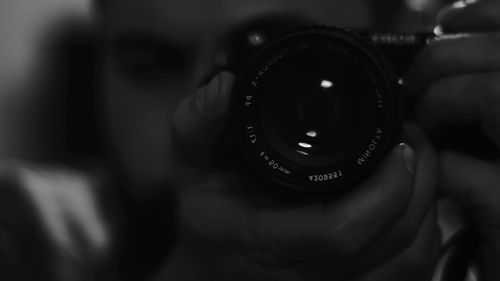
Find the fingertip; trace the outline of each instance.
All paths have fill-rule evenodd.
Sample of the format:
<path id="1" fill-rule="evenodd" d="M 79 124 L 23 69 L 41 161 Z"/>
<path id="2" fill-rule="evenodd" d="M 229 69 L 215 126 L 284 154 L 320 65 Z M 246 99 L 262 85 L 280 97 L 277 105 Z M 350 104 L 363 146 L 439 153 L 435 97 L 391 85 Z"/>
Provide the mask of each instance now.
<path id="1" fill-rule="evenodd" d="M 186 98 L 179 103 L 175 111 L 172 122 L 172 132 L 175 150 L 182 150 L 183 158 L 201 158 L 200 154 L 204 153 L 204 157 L 212 159 L 211 152 L 214 146 L 219 142 L 226 132 L 227 122 L 227 117 L 229 110 L 229 103 L 234 84 L 235 79 L 233 74 L 228 72 L 220 72 L 207 84 L 203 86 L 193 95 Z"/>
<path id="2" fill-rule="evenodd" d="M 412 175 L 415 173 L 416 159 L 415 153 L 412 147 L 405 143 L 401 143 L 400 145 L 399 143 L 399 150 L 400 156 L 402 159 L 403 165 L 407 172 Z"/>
<path id="3" fill-rule="evenodd" d="M 225 105 L 229 105 L 230 98 L 234 89 L 235 80 L 236 80 L 235 76 L 233 73 L 226 71 L 222 71 L 219 75 L 220 82 L 219 86 L 220 95 Z"/>
<path id="4" fill-rule="evenodd" d="M 392 169 L 392 175 L 396 175 L 395 171 L 396 167 L 406 175 L 412 175 L 415 173 L 416 161 L 416 157 L 415 152 L 412 146 L 406 142 L 402 142 L 397 145 L 390 151 L 381 165 L 380 165 L 378 174 L 391 174 Z"/>
<path id="5" fill-rule="evenodd" d="M 197 110 L 204 115 L 207 115 L 207 117 L 216 116 L 228 110 L 229 102 L 234 83 L 234 75 L 228 72 L 223 71 L 218 74 L 207 84 L 199 89 L 196 94 L 194 98 L 194 102 Z"/>
<path id="6" fill-rule="evenodd" d="M 406 122 L 403 126 L 402 136 L 403 142 L 409 144 L 412 149 L 416 151 L 416 153 L 420 153 L 428 149 L 432 149 L 432 145 L 429 140 L 425 130 L 422 128 L 421 124 L 413 123 Z"/>
<path id="7" fill-rule="evenodd" d="M 500 21 L 498 19 L 498 4 L 494 1 L 466 0 L 458 1 L 442 9 L 437 16 L 437 22 L 442 28 L 444 36 L 447 33 L 474 32 L 496 31 L 500 25 Z"/>
<path id="8" fill-rule="evenodd" d="M 392 190 L 399 194 L 404 194 L 409 200 L 409 196 L 413 187 L 414 175 L 416 167 L 416 158 L 414 150 L 408 143 L 400 143 L 389 152 L 383 161 L 368 180 L 364 185 L 371 189 L 382 186 L 385 191 Z M 403 196 L 403 195 L 397 196 L 400 200 Z"/>
<path id="9" fill-rule="evenodd" d="M 438 12 L 437 17 L 437 21 L 439 25 L 441 28 L 446 27 L 455 17 L 456 19 L 456 15 L 460 13 L 462 9 L 468 6 L 468 2 L 472 2 L 470 1 L 459 0 L 443 8 Z"/>

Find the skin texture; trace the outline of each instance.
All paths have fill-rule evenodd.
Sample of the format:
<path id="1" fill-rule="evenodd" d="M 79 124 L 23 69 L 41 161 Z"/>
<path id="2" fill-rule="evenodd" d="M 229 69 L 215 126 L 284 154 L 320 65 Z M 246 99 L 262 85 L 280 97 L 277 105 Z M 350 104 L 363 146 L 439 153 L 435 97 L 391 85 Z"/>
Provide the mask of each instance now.
<path id="1" fill-rule="evenodd" d="M 127 174 L 136 186 L 150 186 L 166 182 L 170 176 L 164 171 L 171 171 L 170 156 L 171 130 L 169 122 L 175 107 L 181 99 L 194 93 L 201 83 L 201 79 L 212 66 L 210 60 L 220 39 L 237 26 L 253 18 L 271 14 L 294 14 L 315 21 L 347 27 L 359 28 L 370 25 L 370 17 L 362 1 L 349 1 L 349 4 L 338 1 L 286 1 L 282 0 L 264 1 L 230 0 L 212 1 L 191 0 L 187 1 L 148 1 L 110 1 L 110 9 L 105 15 L 107 50 L 106 56 L 108 69 L 104 72 L 105 78 L 105 109 L 110 137 Z M 172 62 L 174 56 L 183 58 L 181 62 Z M 136 46 L 139 41 L 146 44 Z"/>
<path id="2" fill-rule="evenodd" d="M 345 27 L 370 27 L 371 19 L 361 1 L 211 1 L 125 0 L 109 2 L 112 7 L 105 16 L 105 59 L 103 102 L 108 135 L 131 185 L 129 192 L 141 207 L 150 207 L 153 198 L 164 203 L 159 190 L 173 185 L 176 193 L 180 238 L 169 258 L 158 272 L 157 280 L 427 280 L 438 253 L 439 237 L 435 220 L 434 197 L 438 183 L 444 192 L 472 210 L 481 235 L 481 267 L 488 280 L 498 280 L 498 206 L 497 201 L 498 172 L 496 163 L 461 153 L 443 151 L 439 159 L 422 129 L 432 136 L 440 127 L 469 120 L 484 120 L 484 131 L 494 140 L 498 140 L 495 104 L 498 45 L 496 37 L 488 36 L 437 42 L 423 51 L 408 75 L 408 92 L 420 97 L 417 118 L 420 128 L 407 124 L 402 144 L 392 150 L 371 177 L 343 197 L 310 201 L 264 190 L 275 190 L 274 186 L 264 186 L 240 168 L 238 162 L 222 152 L 218 140 L 226 136 L 227 106 L 235 75 L 225 72 L 219 73 L 204 83 L 218 42 L 233 27 L 255 16 L 287 11 L 322 22 Z M 32 250 L 24 240 L 14 241 L 23 238 L 27 227 L 41 222 L 32 192 L 20 192 L 38 187 L 41 182 L 56 195 L 61 186 L 70 199 L 52 200 L 60 202 L 77 202 L 84 187 L 73 193 L 61 181 L 60 173 L 73 174 L 72 183 L 88 176 L 61 169 L 51 172 L 47 168 L 8 161 L 0 166 L 0 190 L 4 195 L 0 216 L 12 220 L 10 205 L 28 211 L 11 223 L 3 219 L 0 229 L 0 261 L 5 260 L 6 268 L 29 271 L 9 264 L 25 264 L 21 258 Z M 76 255 L 75 266 L 66 257 L 75 247 L 64 248 L 64 243 L 58 243 L 41 227 L 33 230 L 33 243 L 52 247 L 42 251 L 33 263 L 56 261 L 69 266 L 47 265 L 29 272 L 54 281 L 54 272 L 67 273 L 71 276 L 58 276 L 60 280 L 85 280 L 85 272 L 98 272 L 89 264 L 79 268 L 82 258 Z M 499 8 L 495 1 L 480 1 L 481 9 L 450 10 L 441 14 L 444 30 L 492 30 L 496 20 L 489 12 Z M 80 237 L 87 228 L 75 207 L 86 206 L 86 202 L 69 204 L 46 204 L 67 215 L 62 224 Z M 99 261 L 107 247 L 83 258 L 90 261 Z M 477 88 L 481 86 L 472 100 L 463 90 L 467 87 Z M 471 79 L 453 79 L 461 74 L 471 75 Z M 100 209 L 96 204 L 88 204 L 87 210 Z M 444 111 L 436 110 L 435 104 L 441 105 Z M 107 224 L 101 219 L 102 232 Z M 87 245 L 95 242 L 86 237 Z M 438 91 L 430 91 L 434 87 L 443 88 Z M 481 82 L 474 82 L 477 74 Z"/>
<path id="3" fill-rule="evenodd" d="M 326 199 L 321 203 L 306 201 L 298 202 L 260 191 L 274 188 L 260 185 L 240 169 L 237 161 L 221 162 L 225 155 L 213 146 L 226 135 L 227 105 L 234 80 L 233 74 L 222 72 L 203 85 L 202 80 L 212 68 L 210 61 L 220 40 L 236 27 L 254 18 L 274 14 L 294 14 L 313 21 L 351 28 L 374 28 L 368 5 L 360 1 L 235 1 L 160 1 L 148 0 L 115 2 L 106 15 L 107 60 L 105 104 L 111 139 L 132 183 L 139 188 L 131 191 L 137 199 L 155 192 L 144 188 L 172 180 L 176 191 L 180 226 L 176 251 L 160 278 L 176 278 L 180 280 L 210 280 L 215 276 L 223 280 L 323 280 L 331 278 L 369 280 L 400 280 L 410 272 L 416 281 L 429 273 L 437 253 L 438 235 L 433 206 L 436 160 L 430 145 L 416 128 L 408 125 L 406 135 L 408 144 L 396 147 L 374 175 L 354 191 L 339 199 Z M 172 63 L 171 53 L 187 59 Z M 140 34 L 142 42 L 132 37 Z"/>
<path id="4" fill-rule="evenodd" d="M 440 188 L 443 193 L 457 201 L 468 211 L 477 235 L 479 246 L 477 254 L 481 273 L 485 280 L 498 280 L 500 273 L 498 266 L 500 262 L 500 169 L 498 165 L 498 150 L 500 143 L 500 121 L 499 117 L 500 101 L 500 38 L 498 34 L 500 30 L 500 2 L 484 0 L 473 3 L 449 6 L 440 13 L 439 22 L 445 32 L 463 34 L 454 38 L 434 42 L 420 54 L 408 75 L 408 88 L 410 93 L 417 93 L 419 100 L 417 111 L 417 119 L 421 128 L 425 128 L 427 134 L 437 139 L 444 138 L 448 140 L 447 145 L 440 149 Z M 481 134 L 489 143 L 487 154 L 479 154 L 472 151 L 464 151 L 450 148 L 454 142 L 441 133 L 448 127 L 463 128 L 458 136 L 465 136 L 472 143 L 479 140 Z M 472 123 L 476 129 L 472 132 L 467 130 Z"/>
<path id="5" fill-rule="evenodd" d="M 267 191 L 277 187 L 257 181 L 237 167 L 237 163 L 221 161 L 222 150 L 214 150 L 219 137 L 227 133 L 224 125 L 233 78 L 230 73 L 221 73 L 195 95 L 182 101 L 174 118 L 175 147 L 183 153 L 178 155 L 176 181 L 181 227 L 179 248 L 173 260 L 172 271 L 165 274 L 180 279 L 203 280 L 204 276 L 219 276 L 225 280 L 328 280 L 332 278 L 340 280 L 399 280 L 412 271 L 414 280 L 420 280 L 429 274 L 438 252 L 439 238 L 433 208 L 434 187 L 436 183 L 436 159 L 430 146 L 416 127 L 406 126 L 406 139 L 414 148 L 404 144 L 395 148 L 372 176 L 350 193 L 340 198 L 325 199 L 317 202 L 287 198 L 284 194 L 273 196 Z M 191 157 L 185 147 L 196 148 L 189 151 L 198 157 Z M 227 263 L 232 265 L 226 268 L 219 265 Z M 195 276 L 183 275 L 188 271 Z"/>

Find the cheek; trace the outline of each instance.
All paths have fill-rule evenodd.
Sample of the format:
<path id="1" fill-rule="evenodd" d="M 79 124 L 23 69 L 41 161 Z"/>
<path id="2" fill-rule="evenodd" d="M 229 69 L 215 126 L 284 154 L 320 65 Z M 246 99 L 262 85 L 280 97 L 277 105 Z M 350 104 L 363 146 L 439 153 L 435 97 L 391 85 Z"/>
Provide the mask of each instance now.
<path id="1" fill-rule="evenodd" d="M 107 118 L 107 129 L 113 147 L 122 167 L 134 186 L 146 186 L 161 185 L 167 183 L 169 178 L 171 153 L 171 119 L 176 106 L 182 97 L 188 95 L 187 90 L 180 87 L 165 86 L 152 89 L 144 89 L 122 80 L 110 77 L 107 82 L 105 93 L 105 106 Z"/>

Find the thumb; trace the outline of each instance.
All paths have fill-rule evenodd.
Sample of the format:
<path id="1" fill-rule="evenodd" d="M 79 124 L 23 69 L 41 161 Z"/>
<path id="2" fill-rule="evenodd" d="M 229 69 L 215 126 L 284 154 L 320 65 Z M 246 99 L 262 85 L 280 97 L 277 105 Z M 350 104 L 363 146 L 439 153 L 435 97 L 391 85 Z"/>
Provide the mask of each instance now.
<path id="1" fill-rule="evenodd" d="M 450 5 L 441 10 L 438 16 L 438 22 L 442 30 L 447 33 L 464 32 L 482 32 L 498 30 L 500 29 L 500 4 L 498 1 L 480 0 L 461 0 Z"/>
<path id="2" fill-rule="evenodd" d="M 195 159 L 206 158 L 213 152 L 214 147 L 222 137 L 228 122 L 228 117 L 230 98 L 235 79 L 233 74 L 226 72 L 222 72 L 217 75 L 207 84 L 201 87 L 195 94 L 184 99 L 179 105 L 174 114 L 173 127 L 174 150 L 177 154 L 181 154 L 183 158 L 190 157 L 195 157 Z"/>

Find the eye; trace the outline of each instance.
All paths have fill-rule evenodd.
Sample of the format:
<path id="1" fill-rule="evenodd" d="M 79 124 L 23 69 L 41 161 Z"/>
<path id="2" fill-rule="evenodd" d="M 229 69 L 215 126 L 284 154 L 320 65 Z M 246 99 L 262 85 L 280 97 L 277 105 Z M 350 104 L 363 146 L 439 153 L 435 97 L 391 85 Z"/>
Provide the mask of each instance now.
<path id="1" fill-rule="evenodd" d="M 159 82 L 178 78 L 180 75 L 185 74 L 192 61 L 190 57 L 191 52 L 189 48 L 184 48 L 171 43 L 143 37 L 133 36 L 135 37 L 127 37 L 117 41 L 113 46 L 111 52 L 111 61 L 114 68 L 121 75 L 133 82 Z"/>

